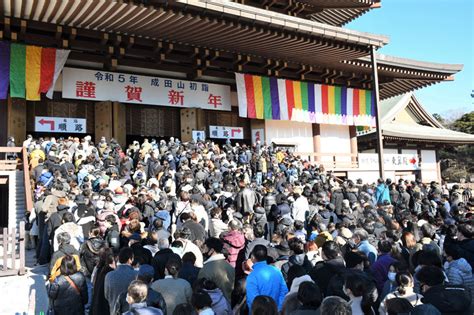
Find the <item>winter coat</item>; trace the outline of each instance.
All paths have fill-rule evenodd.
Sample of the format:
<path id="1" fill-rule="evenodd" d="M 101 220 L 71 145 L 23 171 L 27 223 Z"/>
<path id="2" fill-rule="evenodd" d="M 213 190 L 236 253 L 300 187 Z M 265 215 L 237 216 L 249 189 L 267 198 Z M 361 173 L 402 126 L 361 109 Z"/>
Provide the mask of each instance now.
<path id="1" fill-rule="evenodd" d="M 345 269 L 345 263 L 342 257 L 337 257 L 337 258 L 330 260 L 322 262 L 317 263 L 309 273 L 310 277 L 317 283 L 321 290 L 321 292 L 326 293 L 330 281 L 333 276 L 344 271 Z"/>
<path id="2" fill-rule="evenodd" d="M 218 254 L 212 256 L 204 262 L 203 268 L 200 271 L 198 275 L 198 279 L 205 278 L 210 280 L 214 282 L 222 291 L 227 300 L 230 301 L 233 289 L 234 289 L 235 275 L 235 270 L 226 260 L 224 254 Z"/>
<path id="3" fill-rule="evenodd" d="M 262 207 L 256 207 L 254 215 L 252 219 L 252 226 L 261 226 L 266 232 L 267 222 L 267 218 L 265 209 Z"/>
<path id="4" fill-rule="evenodd" d="M 88 236 L 90 231 L 94 225 L 95 223 L 95 215 L 96 215 L 95 211 L 93 207 L 90 207 L 85 204 L 79 204 L 73 211 L 76 221 L 77 224 L 82 227 L 84 236 Z"/>
<path id="5" fill-rule="evenodd" d="M 304 222 L 307 214 L 309 211 L 309 204 L 307 198 L 303 196 L 299 196 L 293 203 L 292 208 L 292 216 L 294 220 L 298 220 L 302 222 Z"/>
<path id="6" fill-rule="evenodd" d="M 167 314 L 172 314 L 177 305 L 184 303 L 191 303 L 192 290 L 190 284 L 186 280 L 177 278 L 172 278 L 171 276 L 167 276 L 165 279 L 161 279 L 156 281 L 152 283 L 151 288 L 156 291 L 162 295 L 166 303 L 167 309 Z"/>
<path id="7" fill-rule="evenodd" d="M 158 251 L 153 258 L 152 262 L 152 266 L 153 266 L 155 271 L 154 278 L 154 279 L 158 280 L 159 279 L 163 279 L 165 275 L 165 269 L 167 261 L 173 256 L 177 256 L 176 255 L 171 249 L 167 248 Z"/>
<path id="8" fill-rule="evenodd" d="M 114 271 L 108 273 L 105 278 L 104 285 L 104 295 L 108 302 L 110 310 L 113 311 L 118 298 L 121 293 L 127 291 L 128 287 L 132 281 L 136 279 L 137 273 L 130 265 L 123 264 L 125 265 L 118 265 Z"/>
<path id="9" fill-rule="evenodd" d="M 461 257 L 465 258 L 471 266 L 471 267 L 474 271 L 474 239 L 465 239 L 467 240 L 459 241 L 457 244 L 458 251 Z"/>
<path id="10" fill-rule="evenodd" d="M 474 278 L 471 267 L 467 261 L 463 258 L 459 258 L 461 259 L 454 260 L 450 262 L 445 270 L 450 285 L 462 285 L 470 289 L 473 300 L 474 302 Z"/>
<path id="11" fill-rule="evenodd" d="M 182 228 L 186 227 L 189 228 L 189 229 L 191 233 L 190 240 L 193 242 L 197 240 L 204 242 L 204 241 L 206 237 L 206 232 L 203 226 L 200 224 L 190 219 L 190 220 L 187 221 L 183 223 Z"/>
<path id="12" fill-rule="evenodd" d="M 64 213 L 68 212 L 69 208 L 68 206 L 60 205 L 57 208 L 57 212 L 52 213 L 48 220 L 47 221 L 46 226 L 47 224 L 47 229 L 48 235 L 50 240 L 53 240 L 55 235 L 54 233 L 57 228 L 62 224 L 62 217 Z"/>
<path id="13" fill-rule="evenodd" d="M 84 242 L 84 238 L 83 231 L 82 227 L 73 222 L 66 222 L 68 223 L 61 224 L 54 232 L 54 239 L 53 237 L 54 243 L 54 250 L 58 249 L 59 245 L 57 242 L 57 235 L 64 232 L 68 233 L 71 238 L 70 243 L 73 246 L 78 250 L 80 250 L 82 243 Z"/>
<path id="14" fill-rule="evenodd" d="M 384 254 L 384 255 L 379 256 L 376 262 L 372 264 L 370 270 L 373 276 L 376 281 L 378 292 L 381 292 L 383 288 L 385 282 L 388 278 L 388 272 L 390 267 L 396 260 L 388 254 Z"/>
<path id="15" fill-rule="evenodd" d="M 160 314 L 167 315 L 166 303 L 162 295 L 154 290 L 148 287 L 148 292 L 145 302 L 141 303 L 129 305 L 126 300 L 127 292 L 123 292 L 119 297 L 116 303 L 114 311 L 115 315 L 129 314 L 133 315 L 142 314 Z M 139 312 L 137 306 L 140 304 L 145 304 L 145 306 L 153 307 L 159 309 L 160 313 L 146 313 L 142 307 Z"/>
<path id="16" fill-rule="evenodd" d="M 257 238 L 247 244 L 245 252 L 245 259 L 249 259 L 254 248 L 258 245 L 262 245 L 268 248 L 270 246 L 270 242 L 264 238 L 263 237 L 261 238 Z"/>
<path id="17" fill-rule="evenodd" d="M 92 299 L 90 315 L 99 315 L 106 314 L 104 315 L 110 314 L 110 310 L 109 305 L 105 297 L 104 288 L 105 278 L 108 273 L 115 270 L 108 266 L 105 266 L 97 270 L 96 278 L 95 279 Z"/>
<path id="18" fill-rule="evenodd" d="M 443 315 L 473 315 L 470 309 L 471 299 L 471 295 L 468 289 L 462 286 L 444 285 L 439 285 L 428 288 L 428 290 L 423 293 L 424 296 L 421 301 L 425 304 L 431 304 L 437 308 Z"/>
<path id="19" fill-rule="evenodd" d="M 228 225 L 225 223 L 220 219 L 216 218 L 212 218 L 210 221 L 210 226 L 209 224 L 210 230 L 210 237 L 214 237 L 219 238 L 222 233 L 228 231 Z"/>
<path id="20" fill-rule="evenodd" d="M 288 292 L 288 288 L 280 271 L 275 267 L 267 264 L 265 260 L 261 262 L 258 262 L 253 265 L 253 269 L 247 278 L 246 286 L 247 304 L 249 309 L 252 309 L 252 304 L 255 298 L 260 295 L 266 295 L 271 297 L 277 304 L 280 311 L 282 309 L 284 298 Z"/>
<path id="21" fill-rule="evenodd" d="M 92 238 L 86 241 L 81 247 L 80 253 L 81 263 L 84 268 L 84 272 L 86 276 L 90 276 L 92 273 L 94 268 L 99 261 L 99 250 L 105 247 L 105 242 L 102 238 L 98 237 L 96 238 Z"/>
<path id="22" fill-rule="evenodd" d="M 130 310 L 126 312 L 119 314 L 128 315 L 163 315 L 163 313 L 161 309 L 156 308 L 148 306 L 146 302 L 141 302 L 143 303 L 137 303 L 133 304 L 130 306 Z"/>
<path id="23" fill-rule="evenodd" d="M 78 272 L 69 276 L 69 279 L 76 285 L 77 289 L 67 281 L 67 276 L 61 275 L 55 279 L 55 281 L 48 286 L 48 296 L 51 300 L 55 315 L 84 315 L 84 306 L 88 301 L 88 291 L 85 276 L 80 272 Z"/>
<path id="24" fill-rule="evenodd" d="M 217 288 L 213 290 L 203 290 L 208 293 L 211 298 L 212 302 L 212 303 L 211 307 L 215 314 L 222 315 L 229 315 L 233 314 L 232 309 L 232 308 L 229 302 L 225 297 L 222 292 L 219 288 Z"/>
<path id="25" fill-rule="evenodd" d="M 306 272 L 310 272 L 313 266 L 307 257 L 305 253 L 302 254 L 290 256 L 288 260 L 289 261 L 284 264 L 283 263 L 281 270 L 284 277 L 287 282 L 288 278 L 288 272 L 290 268 L 294 265 L 298 265 L 302 266 L 305 270 Z"/>
<path id="26" fill-rule="evenodd" d="M 74 255 L 79 256 L 79 254 L 78 250 L 73 247 L 73 246 L 69 244 L 65 244 L 61 246 L 60 246 L 58 250 L 53 253 L 50 263 L 50 271 L 52 270 L 54 265 L 55 265 L 57 260 L 67 255 L 72 256 Z"/>
<path id="27" fill-rule="evenodd" d="M 339 215 L 341 214 L 342 206 L 342 202 L 344 198 L 344 196 L 342 190 L 343 189 L 337 188 L 333 190 L 331 197 L 331 202 L 335 207 L 335 212 L 338 216 Z"/>
<path id="28" fill-rule="evenodd" d="M 237 211 L 238 211 L 242 213 L 253 213 L 253 208 L 257 201 L 257 197 L 256 192 L 248 188 L 244 188 L 236 195 Z"/>
<path id="29" fill-rule="evenodd" d="M 378 204 L 383 204 L 383 203 L 386 199 L 389 203 L 391 202 L 390 198 L 389 189 L 384 183 L 380 184 L 376 187 L 375 196 L 375 200 L 377 203 Z"/>
<path id="30" fill-rule="evenodd" d="M 228 253 L 227 261 L 228 261 L 231 266 L 235 268 L 236 266 L 236 262 L 240 251 L 244 248 L 245 244 L 245 238 L 243 233 L 237 230 L 233 231 L 230 231 L 224 235 L 223 240 L 225 243 L 225 247 Z"/>

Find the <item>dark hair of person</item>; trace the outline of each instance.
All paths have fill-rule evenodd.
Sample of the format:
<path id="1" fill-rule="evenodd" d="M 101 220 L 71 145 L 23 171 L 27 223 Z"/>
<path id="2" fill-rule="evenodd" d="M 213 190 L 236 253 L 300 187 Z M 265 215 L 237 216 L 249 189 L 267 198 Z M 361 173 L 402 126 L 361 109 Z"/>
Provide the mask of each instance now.
<path id="1" fill-rule="evenodd" d="M 418 281 L 422 284 L 425 284 L 431 287 L 432 286 L 441 285 L 444 283 L 445 279 L 444 273 L 443 273 L 442 269 L 435 266 L 424 266 L 416 273 L 416 277 Z"/>
<path id="2" fill-rule="evenodd" d="M 337 258 L 340 254 L 340 250 L 336 242 L 332 241 L 326 241 L 323 245 L 322 247 L 322 251 L 327 259 L 329 260 Z"/>
<path id="3" fill-rule="evenodd" d="M 193 293 L 192 297 L 191 302 L 193 306 L 196 310 L 201 310 L 206 308 L 210 308 L 212 305 L 212 300 L 208 293 L 203 290 L 200 290 L 200 291 Z"/>
<path id="4" fill-rule="evenodd" d="M 304 222 L 303 222 L 299 220 L 295 220 L 294 224 L 295 230 L 302 230 L 304 227 Z"/>
<path id="5" fill-rule="evenodd" d="M 260 238 L 264 236 L 265 232 L 264 228 L 260 225 L 255 225 L 253 229 L 254 235 L 256 238 Z"/>
<path id="6" fill-rule="evenodd" d="M 351 315 L 352 313 L 351 307 L 349 303 L 342 298 L 338 296 L 330 296 L 323 299 L 320 309 L 320 314 L 323 315 Z"/>
<path id="7" fill-rule="evenodd" d="M 193 252 L 188 252 L 184 254 L 182 258 L 182 262 L 184 263 L 186 262 L 192 264 L 193 266 L 196 261 L 196 257 Z"/>
<path id="8" fill-rule="evenodd" d="M 97 226 L 93 226 L 95 227 L 92 227 L 89 233 L 91 238 L 95 238 L 100 236 L 100 228 Z"/>
<path id="9" fill-rule="evenodd" d="M 252 251 L 252 255 L 255 259 L 257 262 L 266 261 L 267 257 L 267 248 L 263 245 L 256 245 Z"/>
<path id="10" fill-rule="evenodd" d="M 390 253 L 392 250 L 392 243 L 390 241 L 386 240 L 382 240 L 378 242 L 378 248 L 382 254 L 383 253 L 386 254 L 386 253 Z"/>
<path id="11" fill-rule="evenodd" d="M 445 242 L 444 249 L 446 256 L 448 256 L 452 257 L 453 260 L 457 260 L 461 258 L 461 256 L 457 246 L 455 244 L 451 243 L 446 243 Z"/>
<path id="12" fill-rule="evenodd" d="M 60 267 L 60 271 L 61 275 L 68 276 L 74 274 L 78 271 L 76 261 L 74 257 L 70 255 L 66 255 L 64 256 L 63 256 Z"/>
<path id="13" fill-rule="evenodd" d="M 318 285 L 313 282 L 309 281 L 307 281 L 300 284 L 297 295 L 298 299 L 303 305 L 304 306 L 308 307 L 308 306 L 316 309 L 317 308 L 321 305 L 322 300 L 322 296 L 321 291 Z"/>
<path id="14" fill-rule="evenodd" d="M 207 290 L 207 291 L 211 290 L 215 290 L 217 287 L 216 283 L 210 279 L 203 277 L 205 278 L 201 278 L 196 282 L 194 290 L 197 292 L 197 291 L 202 290 Z"/>
<path id="15" fill-rule="evenodd" d="M 421 230 L 423 237 L 432 238 L 434 234 L 435 234 L 434 229 L 432 225 L 428 223 L 426 223 L 422 225 Z"/>
<path id="16" fill-rule="evenodd" d="M 293 252 L 293 253 L 297 255 L 305 253 L 304 252 L 304 245 L 303 241 L 298 238 L 294 237 L 288 241 L 288 245 L 289 247 Z"/>
<path id="17" fill-rule="evenodd" d="M 214 251 L 221 254 L 224 246 L 223 241 L 218 238 L 211 237 L 207 239 L 206 238 L 205 244 L 209 249 L 213 249 Z"/>
<path id="18" fill-rule="evenodd" d="M 466 238 L 470 239 L 474 238 L 474 224 L 470 223 L 464 223 L 459 225 L 458 227 L 458 231 Z"/>
<path id="19" fill-rule="evenodd" d="M 118 258 L 119 263 L 123 264 L 127 263 L 130 259 L 133 260 L 134 256 L 133 250 L 131 248 L 127 247 L 123 248 L 122 248 L 119 253 Z"/>
<path id="20" fill-rule="evenodd" d="M 182 265 L 181 259 L 179 259 L 176 257 L 170 257 L 167 263 L 166 264 L 166 269 L 171 276 L 176 277 L 177 277 L 178 274 L 180 269 L 181 269 Z"/>
<path id="21" fill-rule="evenodd" d="M 250 315 L 278 315 L 278 310 L 276 302 L 270 297 L 268 296 L 262 295 L 258 295 L 253 301 Z"/>
<path id="22" fill-rule="evenodd" d="M 192 305 L 188 303 L 183 303 L 176 306 L 173 312 L 173 315 L 194 315 L 195 313 L 195 312 Z"/>
<path id="23" fill-rule="evenodd" d="M 62 221 L 65 223 L 71 222 L 75 222 L 74 215 L 70 212 L 65 212 L 62 217 Z"/>
<path id="24" fill-rule="evenodd" d="M 369 294 L 367 280 L 363 275 L 356 273 L 346 275 L 345 280 L 345 285 L 346 289 L 350 289 L 352 293 L 355 297 L 362 297 L 361 308 L 365 315 L 369 315 L 372 314 L 372 310 L 373 302 Z"/>
<path id="25" fill-rule="evenodd" d="M 393 298 L 386 301 L 386 307 L 387 313 L 388 315 L 409 314 L 413 309 L 413 305 L 405 298 Z"/>
<path id="26" fill-rule="evenodd" d="M 157 230 L 162 228 L 163 226 L 163 220 L 159 218 L 157 218 L 153 221 L 153 225 L 154 229 L 156 229 Z"/>
<path id="27" fill-rule="evenodd" d="M 442 262 L 440 257 L 437 253 L 433 251 L 421 250 L 418 255 L 418 265 L 427 266 L 435 266 L 439 268 L 442 268 Z"/>
<path id="28" fill-rule="evenodd" d="M 102 267 L 112 264 L 114 260 L 114 254 L 112 249 L 108 247 L 104 247 L 99 250 L 99 261 L 97 267 L 99 271 Z"/>
<path id="29" fill-rule="evenodd" d="M 399 293 L 399 294 L 404 295 L 406 294 L 406 289 L 409 285 L 409 284 L 413 283 L 413 278 L 411 274 L 407 271 L 397 272 L 395 279 L 397 284 L 398 285 L 397 290 Z"/>

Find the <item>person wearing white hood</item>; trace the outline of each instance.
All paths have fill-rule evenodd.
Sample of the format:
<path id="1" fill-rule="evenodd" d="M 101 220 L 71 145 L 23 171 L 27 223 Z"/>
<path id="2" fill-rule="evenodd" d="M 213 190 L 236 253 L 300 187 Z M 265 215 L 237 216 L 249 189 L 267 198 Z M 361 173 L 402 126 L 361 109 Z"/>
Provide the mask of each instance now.
<path id="1" fill-rule="evenodd" d="M 300 272 L 300 276 L 295 277 L 291 283 L 290 289 L 288 293 L 286 295 L 283 304 L 282 314 L 288 314 L 297 309 L 301 304 L 298 299 L 298 291 L 301 284 L 305 282 L 309 282 L 314 283 L 314 282 L 308 274 L 301 274 Z"/>

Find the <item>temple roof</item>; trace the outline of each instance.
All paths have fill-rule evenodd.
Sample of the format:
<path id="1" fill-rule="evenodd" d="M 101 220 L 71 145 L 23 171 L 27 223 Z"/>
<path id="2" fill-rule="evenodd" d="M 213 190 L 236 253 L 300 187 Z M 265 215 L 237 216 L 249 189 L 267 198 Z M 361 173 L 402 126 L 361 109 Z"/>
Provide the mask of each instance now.
<path id="1" fill-rule="evenodd" d="M 474 135 L 451 130 L 446 128 L 433 117 L 418 101 L 412 93 L 408 93 L 381 101 L 379 105 L 380 109 L 380 119 L 382 126 L 382 134 L 384 139 L 414 141 L 419 142 L 428 142 L 452 144 L 465 144 L 474 143 Z M 375 128 L 370 130 L 361 132 L 358 135 L 361 141 L 372 139 L 375 135 Z"/>

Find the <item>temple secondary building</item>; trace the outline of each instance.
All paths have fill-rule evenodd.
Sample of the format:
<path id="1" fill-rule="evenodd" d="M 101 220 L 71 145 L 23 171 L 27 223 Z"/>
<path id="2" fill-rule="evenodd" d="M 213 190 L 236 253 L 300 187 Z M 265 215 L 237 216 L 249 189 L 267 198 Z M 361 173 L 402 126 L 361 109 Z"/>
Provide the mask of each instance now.
<path id="1" fill-rule="evenodd" d="M 357 126 L 374 127 L 376 119 L 376 99 L 374 91 L 371 57 L 376 58 L 381 100 L 385 100 L 433 84 L 453 80 L 453 75 L 462 70 L 462 65 L 436 64 L 370 53 L 390 42 L 386 36 L 349 30 L 341 26 L 383 4 L 376 0 L 295 0 L 261 1 L 186 0 L 162 1 L 113 1 L 107 0 L 0 1 L 0 83 L 0 142 L 4 143 L 9 135 L 19 140 L 30 134 L 37 136 L 65 136 L 90 134 L 97 140 L 103 136 L 117 139 L 123 146 L 136 139 L 177 137 L 184 141 L 195 139 L 231 140 L 248 144 L 257 139 L 307 155 L 311 159 L 348 177 L 348 170 L 359 167 Z"/>

